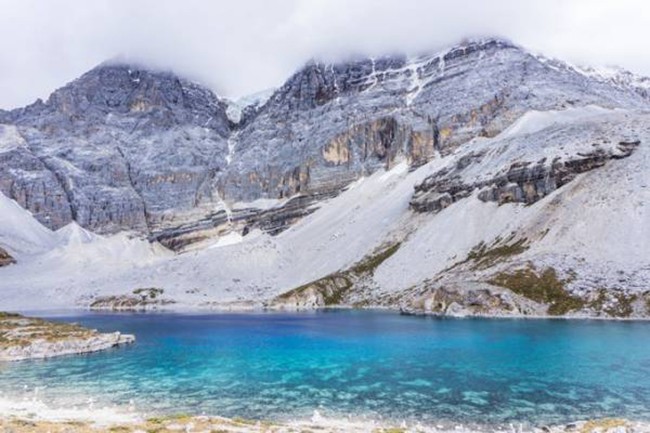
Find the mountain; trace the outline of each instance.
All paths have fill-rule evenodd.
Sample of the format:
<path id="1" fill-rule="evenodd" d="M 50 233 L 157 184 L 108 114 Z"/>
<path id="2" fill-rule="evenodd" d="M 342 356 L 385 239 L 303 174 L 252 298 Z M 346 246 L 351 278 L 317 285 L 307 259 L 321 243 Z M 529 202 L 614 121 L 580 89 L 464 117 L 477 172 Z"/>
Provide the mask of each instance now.
<path id="1" fill-rule="evenodd" d="M 200 186 L 207 177 L 224 166 L 230 128 L 226 113 L 226 104 L 206 89 L 168 73 L 154 72 L 132 66 L 108 63 L 99 66 L 51 95 L 47 102 L 38 102 L 28 107 L 10 113 L 11 123 L 2 127 L 2 192 L 33 212 L 37 219 L 50 228 L 57 229 L 73 221 L 89 229 L 105 234 L 132 229 L 146 234 L 151 226 L 158 224 L 171 212 L 179 216 L 192 211 L 200 200 Z"/>
<path id="2" fill-rule="evenodd" d="M 156 302 L 215 308 L 255 307 L 304 308 L 334 304 L 398 306 L 408 311 L 454 314 L 647 316 L 650 295 L 644 282 L 650 277 L 648 217 L 648 80 L 620 70 L 614 73 L 581 68 L 533 54 L 503 39 L 468 41 L 442 52 L 410 58 L 398 55 L 327 64 L 312 60 L 276 90 L 251 98 L 248 106 L 237 105 L 171 73 L 118 63 L 102 64 L 41 102 L 0 115 L 0 192 L 33 214 L 27 228 L 40 223 L 55 231 L 42 246 L 22 251 L 14 239 L 30 238 L 26 233 L 0 236 L 0 243 L 19 263 L 1 269 L 0 299 L 10 305 L 31 306 L 37 292 L 54 304 L 105 305 L 116 296 L 131 297 L 138 288 L 160 288 L 165 295 Z M 30 269 L 29 288 L 16 295 Z M 185 253 L 170 254 L 157 244 Z M 110 258 L 118 250 L 126 259 Z"/>

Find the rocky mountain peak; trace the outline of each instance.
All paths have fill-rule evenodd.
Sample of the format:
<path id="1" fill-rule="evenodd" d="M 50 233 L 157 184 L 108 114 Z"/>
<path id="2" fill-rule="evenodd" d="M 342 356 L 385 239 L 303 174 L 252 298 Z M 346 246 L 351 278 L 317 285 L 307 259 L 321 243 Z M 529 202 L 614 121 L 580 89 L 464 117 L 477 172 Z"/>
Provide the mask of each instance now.
<path id="1" fill-rule="evenodd" d="M 325 62 L 314 58 L 306 63 L 304 67 L 291 76 L 271 99 L 269 103 L 276 106 L 282 106 L 288 110 L 307 110 L 317 108 L 341 97 L 348 96 L 387 85 L 395 85 L 438 70 L 446 63 L 458 62 L 467 57 L 483 58 L 493 56 L 500 51 L 511 50 L 523 55 L 524 51 L 518 46 L 507 40 L 499 38 L 487 38 L 483 39 L 468 39 L 453 47 L 440 52 L 429 52 L 410 57 L 404 54 L 395 54 L 376 57 L 364 57 L 332 63 Z"/>
<path id="2" fill-rule="evenodd" d="M 187 124 L 206 127 L 215 130 L 224 136 L 230 133 L 226 113 L 226 103 L 216 96 L 211 90 L 168 71 L 160 71 L 135 64 L 118 61 L 108 61 L 99 65 L 75 80 L 54 92 L 45 103 L 38 101 L 13 115 L 27 123 L 35 117 L 44 115 L 57 118 L 60 123 L 104 123 L 109 120 L 130 119 L 147 120 L 155 127 L 168 128 L 174 125 Z"/>

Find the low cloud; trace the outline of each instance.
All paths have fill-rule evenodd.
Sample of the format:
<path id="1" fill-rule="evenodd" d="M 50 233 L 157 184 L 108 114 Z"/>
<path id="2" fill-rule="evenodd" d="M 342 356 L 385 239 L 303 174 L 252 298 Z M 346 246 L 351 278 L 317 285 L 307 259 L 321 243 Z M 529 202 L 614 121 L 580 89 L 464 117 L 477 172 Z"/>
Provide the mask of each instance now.
<path id="1" fill-rule="evenodd" d="M 650 35 L 650 3 L 642 0 L 458 0 L 454 1 L 422 0 L 137 0 L 0 0 L 0 108 L 11 108 L 27 104 L 38 98 L 46 98 L 51 91 L 105 60 L 120 56 L 172 70 L 208 85 L 221 95 L 235 97 L 279 85 L 309 58 L 339 59 L 357 55 L 378 55 L 397 51 L 411 53 L 437 50 L 468 37 L 494 35 L 508 38 L 533 50 L 581 64 L 604 65 L 616 64 L 650 76 L 650 60 L 645 43 Z"/>

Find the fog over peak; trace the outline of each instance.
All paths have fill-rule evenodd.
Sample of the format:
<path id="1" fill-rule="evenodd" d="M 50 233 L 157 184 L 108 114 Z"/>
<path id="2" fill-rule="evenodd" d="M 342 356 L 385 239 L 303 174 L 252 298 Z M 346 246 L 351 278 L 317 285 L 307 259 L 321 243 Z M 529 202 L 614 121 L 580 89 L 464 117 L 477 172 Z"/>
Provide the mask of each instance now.
<path id="1" fill-rule="evenodd" d="M 650 60 L 645 45 L 650 35 L 650 3 L 640 0 L 490 0 L 425 1 L 419 0 L 242 0 L 235 1 L 174 0 L 0 0 L 0 108 L 12 108 L 28 104 L 37 98 L 46 98 L 50 92 L 108 59 L 120 58 L 164 70 L 170 70 L 207 85 L 222 96 L 236 97 L 279 85 L 298 68 L 311 58 L 334 60 L 356 56 L 376 56 L 397 52 L 410 54 L 435 51 L 472 37 L 493 36 L 506 38 L 529 49 L 576 63 L 596 65 L 619 65 L 638 73 L 650 75 Z"/>

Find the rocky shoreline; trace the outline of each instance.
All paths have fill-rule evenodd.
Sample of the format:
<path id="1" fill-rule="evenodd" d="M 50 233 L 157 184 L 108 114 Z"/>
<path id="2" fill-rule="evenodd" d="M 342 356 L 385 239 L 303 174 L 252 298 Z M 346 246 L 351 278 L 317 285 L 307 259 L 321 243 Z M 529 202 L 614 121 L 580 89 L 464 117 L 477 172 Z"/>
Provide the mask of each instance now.
<path id="1" fill-rule="evenodd" d="M 136 338 L 132 335 L 118 332 L 108 333 L 102 333 L 73 324 L 54 322 L 36 318 L 30 318 L 11 313 L 0 313 L 0 362 L 33 359 L 42 359 L 65 355 L 82 354 L 100 351 L 119 346 L 133 343 Z"/>
<path id="2" fill-rule="evenodd" d="M 447 311 L 438 311 L 402 304 L 389 305 L 385 304 L 366 304 L 362 305 L 342 304 L 335 304 L 327 305 L 320 302 L 317 295 L 311 298 L 305 298 L 304 302 L 278 302 L 276 298 L 267 301 L 209 302 L 198 304 L 187 304 L 173 300 L 143 305 L 131 305 L 121 301 L 127 298 L 116 296 L 103 298 L 101 305 L 78 305 L 70 307 L 70 311 L 108 313 L 134 313 L 207 314 L 236 313 L 246 314 L 265 313 L 294 313 L 311 312 L 327 310 L 374 310 L 409 316 L 464 319 L 499 319 L 560 320 L 636 321 L 650 321 L 650 316 L 635 316 L 625 317 L 591 314 L 584 312 L 571 312 L 561 315 L 553 315 L 545 313 L 542 307 L 527 314 L 513 311 L 504 312 L 499 310 L 489 311 L 477 311 L 460 308 L 456 309 L 452 308 Z"/>
<path id="3" fill-rule="evenodd" d="M 495 427 L 485 426 L 441 425 L 403 424 L 378 423 L 373 421 L 325 418 L 316 413 L 311 420 L 279 422 L 271 422 L 219 417 L 181 415 L 143 419 L 126 418 L 122 423 L 113 421 L 107 422 L 99 417 L 86 420 L 79 419 L 61 420 L 38 419 L 13 415 L 0 416 L 0 430 L 18 433 L 58 433 L 121 432 L 125 433 L 148 432 L 180 432 L 263 433 L 400 433 L 626 433 L 646 433 L 650 431 L 650 423 L 640 422 L 613 418 L 583 421 L 555 426 L 527 427 L 513 424 Z"/>

